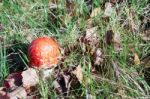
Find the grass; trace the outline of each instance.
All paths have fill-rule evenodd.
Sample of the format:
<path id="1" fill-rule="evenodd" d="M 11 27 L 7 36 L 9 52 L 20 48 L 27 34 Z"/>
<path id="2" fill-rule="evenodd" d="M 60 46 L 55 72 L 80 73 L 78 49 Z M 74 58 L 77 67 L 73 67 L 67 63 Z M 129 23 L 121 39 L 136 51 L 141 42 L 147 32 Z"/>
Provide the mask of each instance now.
<path id="1" fill-rule="evenodd" d="M 145 79 L 144 66 L 138 65 L 133 64 L 133 54 L 130 50 L 131 45 L 142 60 L 143 56 L 148 54 L 150 50 L 150 46 L 148 42 L 143 41 L 139 34 L 143 32 L 142 30 L 140 16 L 144 9 L 148 4 L 148 0 L 143 0 L 139 1 L 135 0 L 123 0 L 126 2 L 119 4 L 121 3 L 115 5 L 113 12 L 108 21 L 103 17 L 104 13 L 104 4 L 105 0 L 93 0 L 93 2 L 88 5 L 82 0 L 75 0 L 75 5 L 71 5 L 71 4 L 66 7 L 65 0 L 58 0 L 56 9 L 51 8 L 50 1 L 52 0 L 25 0 L 27 1 L 19 0 L 2 0 L 0 3 L 0 25 L 1 23 L 3 28 L 0 32 L 0 85 L 2 85 L 3 80 L 7 75 L 11 73 L 10 67 L 14 66 L 15 70 L 13 71 L 18 71 L 17 67 L 14 62 L 14 64 L 9 64 L 8 56 L 13 53 L 19 54 L 19 56 L 23 64 L 24 68 L 23 69 L 27 68 L 28 61 L 26 51 L 27 46 L 34 38 L 47 35 L 56 38 L 61 46 L 65 46 L 76 43 L 76 39 L 87 29 L 87 19 L 91 13 L 89 8 L 93 9 L 99 6 L 102 10 L 100 14 L 92 19 L 93 27 L 98 25 L 98 35 L 100 39 L 100 47 L 105 57 L 104 63 L 99 66 L 100 70 L 99 74 L 93 75 L 91 71 L 92 65 L 92 60 L 90 53 L 82 55 L 82 45 L 76 50 L 71 52 L 64 64 L 67 68 L 71 64 L 77 63 L 81 65 L 83 69 L 83 73 L 85 80 L 83 85 L 77 90 L 80 90 L 78 94 L 72 93 L 72 95 L 67 97 L 88 97 L 91 95 L 96 98 L 101 99 L 106 98 L 110 99 L 115 98 L 121 99 L 120 98 L 130 99 L 135 98 L 146 98 L 150 97 L 150 87 Z M 106 31 L 111 29 L 114 33 L 118 33 L 121 37 L 121 42 L 122 50 L 119 54 L 114 50 L 113 46 L 109 46 L 105 44 L 105 37 Z M 40 95 L 45 99 L 49 97 L 53 98 L 59 96 L 54 92 L 56 91 L 48 92 L 49 85 L 52 89 L 51 83 L 50 81 L 50 85 L 46 83 L 41 81 L 39 85 Z M 69 16 L 68 11 L 69 7 L 73 7 L 74 9 L 72 13 L 73 15 Z M 140 74 L 136 77 L 136 72 Z M 114 11 L 119 8 L 118 12 Z"/>

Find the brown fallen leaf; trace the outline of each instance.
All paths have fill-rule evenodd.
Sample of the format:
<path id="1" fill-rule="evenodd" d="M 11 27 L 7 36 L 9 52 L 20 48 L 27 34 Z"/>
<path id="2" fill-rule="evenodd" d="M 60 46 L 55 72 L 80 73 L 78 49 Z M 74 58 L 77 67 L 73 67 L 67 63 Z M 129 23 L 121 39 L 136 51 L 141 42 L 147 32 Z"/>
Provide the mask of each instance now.
<path id="1" fill-rule="evenodd" d="M 139 57 L 137 53 L 134 53 L 134 61 L 135 65 L 139 65 L 141 63 Z"/>
<path id="2" fill-rule="evenodd" d="M 138 55 L 132 47 L 131 49 L 130 49 L 133 54 L 134 60 L 134 64 L 136 65 L 140 65 L 141 63 L 141 62 Z"/>
<path id="3" fill-rule="evenodd" d="M 113 37 L 114 41 L 114 48 L 116 52 L 117 50 L 117 52 L 121 50 L 121 39 L 120 34 L 116 33 L 114 33 L 114 39 Z"/>
<path id="4" fill-rule="evenodd" d="M 0 87 L 0 96 L 5 96 L 6 94 L 6 88 L 2 87 Z M 1 99 L 1 98 L 0 97 L 0 99 Z"/>
<path id="5" fill-rule="evenodd" d="M 14 90 L 9 92 L 5 91 L 2 89 L 0 91 L 0 99 L 26 99 L 27 98 L 27 94 L 25 88 L 21 87 L 19 87 Z"/>
<path id="6" fill-rule="evenodd" d="M 93 51 L 92 51 L 95 46 L 96 48 L 99 44 L 100 39 L 99 38 L 97 34 L 98 30 L 98 26 L 94 27 L 91 28 L 87 29 L 86 28 L 86 33 L 84 35 L 80 36 L 78 40 L 80 45 L 81 47 L 82 45 L 82 52 L 85 53 L 89 53 L 87 52 L 93 53 Z"/>
<path id="7" fill-rule="evenodd" d="M 38 74 L 36 70 L 32 68 L 28 68 L 27 70 L 23 71 L 21 75 L 22 75 L 23 88 L 24 87 L 27 89 L 33 86 L 36 86 L 37 82 L 38 84 L 39 78 Z"/>
<path id="8" fill-rule="evenodd" d="M 97 27 L 93 27 L 86 30 L 86 34 L 84 38 L 85 44 L 87 41 L 87 44 L 92 45 L 96 45 L 99 41 L 97 34 L 98 27 L 96 26 Z"/>
<path id="9" fill-rule="evenodd" d="M 6 94 L 6 97 L 10 97 L 7 99 L 26 99 L 27 95 L 25 88 L 21 87 L 18 87 L 18 88 L 11 92 Z"/>
<path id="10" fill-rule="evenodd" d="M 55 75 L 55 79 L 53 83 L 54 89 L 56 90 L 57 94 L 61 95 L 61 97 L 65 97 L 69 95 L 70 94 L 72 93 L 69 91 L 73 89 L 74 90 L 80 87 L 80 86 L 82 82 L 82 78 L 83 78 L 81 66 L 76 66 L 78 67 L 72 67 L 68 68 L 61 72 L 58 72 L 56 76 Z"/>
<path id="11" fill-rule="evenodd" d="M 63 74 L 65 73 L 61 74 L 58 74 L 55 81 L 53 83 L 55 89 L 58 93 L 64 95 L 62 96 L 66 96 L 69 94 L 67 92 L 69 88 L 70 78 L 71 76 L 67 74 Z"/>
<path id="12" fill-rule="evenodd" d="M 22 85 L 22 79 L 21 72 L 16 72 L 18 73 L 13 73 L 8 75 L 8 76 L 4 81 L 4 85 L 3 86 L 8 89 L 11 90 L 16 89 L 14 88 L 18 87 Z"/>
<path id="13" fill-rule="evenodd" d="M 112 30 L 108 30 L 105 35 L 105 38 L 106 44 L 110 45 L 114 42 L 113 41 L 114 34 Z"/>
<path id="14" fill-rule="evenodd" d="M 108 30 L 106 33 L 105 38 L 106 44 L 110 45 L 113 44 L 114 46 L 114 50 L 118 52 L 118 51 L 122 50 L 121 45 L 121 39 L 120 34 L 116 33 L 115 34 L 112 30 Z"/>
<path id="15" fill-rule="evenodd" d="M 101 9 L 102 8 L 97 8 L 93 9 L 90 16 L 91 18 L 94 17 L 96 17 L 99 13 L 100 15 Z"/>
<path id="16" fill-rule="evenodd" d="M 94 54 L 94 64 L 96 65 L 100 65 L 103 61 L 102 53 L 100 48 L 96 49 L 96 50 Z"/>
<path id="17" fill-rule="evenodd" d="M 76 67 L 75 68 L 72 72 L 77 78 L 81 84 L 83 79 L 82 69 L 80 65 L 79 65 Z"/>

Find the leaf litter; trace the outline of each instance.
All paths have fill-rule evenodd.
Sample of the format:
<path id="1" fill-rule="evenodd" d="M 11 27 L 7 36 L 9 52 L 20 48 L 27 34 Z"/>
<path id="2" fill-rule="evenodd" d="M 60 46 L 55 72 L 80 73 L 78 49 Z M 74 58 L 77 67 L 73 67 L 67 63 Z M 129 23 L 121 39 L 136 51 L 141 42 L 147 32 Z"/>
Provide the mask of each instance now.
<path id="1" fill-rule="evenodd" d="M 101 66 L 104 61 L 103 50 L 101 45 L 100 44 L 100 40 L 98 35 L 99 31 L 98 31 L 101 27 L 93 25 L 93 20 L 92 18 L 96 17 L 102 12 L 104 12 L 104 17 L 111 17 L 112 14 L 114 9 L 113 4 L 121 3 L 125 0 L 111 0 L 111 4 L 110 2 L 106 2 L 104 11 L 99 7 L 92 10 L 90 17 L 87 21 L 87 26 L 83 35 L 79 35 L 81 36 L 76 40 L 78 44 L 74 44 L 69 47 L 68 48 L 69 44 L 67 47 L 63 47 L 62 50 L 64 50 L 61 62 L 63 62 L 67 56 L 75 50 L 73 49 L 77 49 L 77 47 L 81 47 L 82 45 L 82 52 L 87 54 L 82 54 L 85 55 L 90 54 L 94 62 L 94 66 L 96 65 Z M 3 86 L 6 88 L 0 88 L 0 98 L 5 99 L 15 98 L 14 99 L 20 98 L 24 98 L 28 97 L 29 93 L 35 91 L 33 87 L 37 87 L 36 86 L 40 77 L 39 72 L 31 68 L 26 69 L 28 70 L 22 71 L 22 73 L 16 73 L 8 75 L 8 77 L 4 81 L 8 83 Z M 77 66 L 67 68 L 66 70 L 58 71 L 57 74 L 52 74 L 55 78 L 53 82 L 54 89 L 59 93 L 57 94 L 61 94 L 63 98 L 69 96 L 70 91 L 71 87 L 73 87 L 77 85 L 77 84 L 81 86 L 83 83 L 84 78 L 83 71 L 84 71 L 81 65 L 77 65 Z M 104 38 L 105 40 L 106 46 L 110 46 L 113 45 L 114 49 L 116 52 L 120 52 L 122 49 L 121 35 L 118 33 L 116 33 L 112 30 L 107 30 Z M 66 23 L 66 20 L 69 19 L 71 20 L 71 17 L 76 16 L 76 12 L 75 9 L 76 5 L 68 0 L 67 0 L 66 5 L 67 12 L 68 14 L 63 17 L 61 17 L 62 21 L 62 23 Z M 115 71 L 115 76 L 119 79 L 124 74 L 123 70 L 119 68 L 118 62 L 114 61 L 112 62 L 114 73 Z M 135 51 L 132 51 L 132 55 L 134 56 L 134 64 L 138 65 L 142 64 L 141 63 L 140 59 L 138 55 Z M 130 20 L 131 27 L 133 31 L 137 30 L 136 24 L 134 20 Z M 49 1 L 51 6 L 53 3 L 54 8 L 52 9 L 56 9 L 58 6 L 58 1 L 56 0 L 51 1 L 53 2 Z M 126 94 L 124 88 L 118 88 L 118 93 L 122 94 Z M 88 94 L 88 97 L 95 97 L 95 95 Z M 65 67 L 63 63 L 60 64 L 62 65 L 61 69 Z M 50 78 L 50 75 L 46 76 Z M 107 82 L 111 83 L 111 80 Z M 138 88 L 139 87 L 140 90 L 140 88 L 137 83 Z M 29 41 L 31 40 L 29 37 Z M 137 71 L 136 74 L 138 74 Z M 9 91 L 6 90 L 10 89 L 9 90 Z M 133 16 L 135 15 L 130 15 Z"/>

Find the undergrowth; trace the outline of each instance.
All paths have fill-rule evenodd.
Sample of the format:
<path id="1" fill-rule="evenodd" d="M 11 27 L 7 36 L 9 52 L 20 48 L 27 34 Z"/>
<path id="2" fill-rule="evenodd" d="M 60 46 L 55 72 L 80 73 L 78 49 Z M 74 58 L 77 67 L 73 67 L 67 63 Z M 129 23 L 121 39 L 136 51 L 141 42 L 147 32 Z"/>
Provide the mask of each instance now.
<path id="1" fill-rule="evenodd" d="M 129 48 L 134 48 L 135 53 L 139 56 L 140 60 L 150 52 L 150 46 L 149 41 L 144 41 L 140 35 L 140 34 L 144 32 L 144 28 L 147 23 L 142 24 L 140 17 L 143 17 L 142 13 L 143 13 L 145 7 L 149 4 L 148 0 L 122 0 L 125 2 L 115 4 L 112 14 L 108 19 L 104 17 L 105 4 L 106 0 L 76 0 L 72 1 L 68 0 L 57 0 L 56 5 L 53 6 L 50 4 L 51 0 L 2 0 L 0 3 L 0 84 L 2 87 L 3 81 L 7 75 L 13 72 L 20 70 L 19 65 L 22 66 L 21 70 L 25 70 L 28 66 L 27 52 L 26 51 L 28 45 L 34 38 L 42 36 L 50 36 L 56 38 L 59 43 L 61 47 L 66 47 L 70 44 L 80 43 L 76 40 L 85 32 L 88 27 L 87 19 L 92 19 L 92 24 L 90 27 L 98 26 L 98 30 L 97 34 L 100 40 L 99 48 L 101 48 L 103 53 L 104 59 L 103 63 L 98 66 L 98 73 L 94 74 L 91 71 L 93 59 L 90 53 L 83 54 L 83 46 L 79 44 L 80 46 L 70 52 L 67 58 L 64 62 L 63 65 L 67 67 L 77 64 L 80 64 L 83 69 L 84 81 L 83 85 L 79 88 L 70 90 L 70 98 L 81 97 L 88 99 L 88 97 L 93 97 L 90 99 L 101 99 L 108 98 L 106 99 L 119 98 L 123 99 L 142 98 L 146 98 L 150 97 L 150 88 L 148 80 L 145 79 L 145 75 L 150 76 L 145 74 L 145 70 L 148 74 L 148 72 L 142 64 L 134 64 L 134 57 L 132 52 Z M 115 33 L 119 34 L 121 38 L 121 45 L 122 49 L 120 52 L 116 52 L 113 47 L 113 45 L 107 45 L 105 39 L 105 35 L 108 30 L 111 30 Z M 39 85 L 40 94 L 44 99 L 48 99 L 48 97 L 54 98 L 59 97 L 55 92 L 51 86 L 52 82 L 46 84 L 41 81 Z M 101 8 L 100 14 L 93 18 L 90 18 L 91 11 L 98 7 Z M 49 92 L 48 85 L 53 90 Z M 21 65 L 20 63 L 16 63 L 17 61 L 21 61 Z M 66 1 L 70 2 L 67 6 Z M 16 55 L 17 56 L 8 57 L 12 55 Z"/>

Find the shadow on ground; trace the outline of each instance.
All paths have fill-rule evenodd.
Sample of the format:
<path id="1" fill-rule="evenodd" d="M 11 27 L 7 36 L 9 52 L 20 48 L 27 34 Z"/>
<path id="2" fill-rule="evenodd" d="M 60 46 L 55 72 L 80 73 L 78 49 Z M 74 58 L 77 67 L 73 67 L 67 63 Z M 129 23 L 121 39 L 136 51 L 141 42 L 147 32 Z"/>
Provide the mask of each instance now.
<path id="1" fill-rule="evenodd" d="M 12 46 L 7 48 L 7 65 L 8 63 L 10 73 L 18 71 L 22 71 L 26 68 L 28 64 L 26 63 L 28 63 L 27 56 L 27 50 L 28 44 L 22 43 L 18 43 L 14 45 L 12 45 Z"/>

